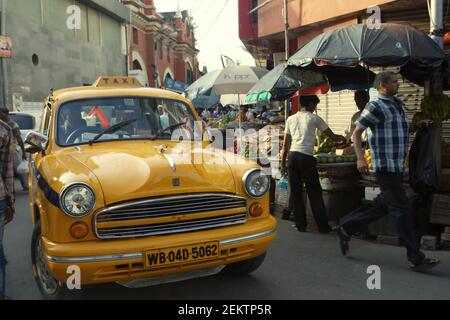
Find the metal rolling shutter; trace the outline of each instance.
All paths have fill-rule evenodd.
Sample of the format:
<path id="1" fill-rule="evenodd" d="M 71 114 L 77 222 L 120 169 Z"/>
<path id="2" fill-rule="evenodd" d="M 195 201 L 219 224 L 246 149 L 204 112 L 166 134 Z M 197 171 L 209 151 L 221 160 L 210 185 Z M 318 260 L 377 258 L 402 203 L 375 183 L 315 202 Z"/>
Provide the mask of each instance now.
<path id="1" fill-rule="evenodd" d="M 320 116 L 325 120 L 333 132 L 344 135 L 346 130 L 349 130 L 350 126 L 350 122 L 353 115 L 358 110 L 354 101 L 354 95 L 353 91 L 344 90 L 346 91 L 334 92 L 328 93 L 319 97 L 321 101 L 317 109 L 319 117 Z"/>

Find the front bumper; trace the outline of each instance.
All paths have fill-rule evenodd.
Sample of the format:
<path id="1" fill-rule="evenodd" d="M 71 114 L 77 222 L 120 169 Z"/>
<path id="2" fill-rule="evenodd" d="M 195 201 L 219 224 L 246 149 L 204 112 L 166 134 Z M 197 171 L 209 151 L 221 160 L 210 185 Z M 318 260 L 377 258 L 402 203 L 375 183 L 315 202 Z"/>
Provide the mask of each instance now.
<path id="1" fill-rule="evenodd" d="M 126 282 L 145 278 L 171 275 L 205 269 L 210 269 L 259 256 L 266 251 L 276 236 L 276 220 L 270 216 L 266 218 L 248 222 L 242 225 L 203 231 L 138 239 L 98 241 L 60 244 L 54 243 L 43 237 L 43 245 L 47 256 L 49 269 L 55 278 L 64 283 L 70 275 L 67 271 L 69 266 L 76 265 L 81 269 L 81 284 L 90 284 L 112 282 Z M 195 261 L 173 265 L 162 266 L 150 269 L 145 268 L 144 259 L 144 251 L 162 248 L 181 246 L 219 240 L 220 248 L 220 255 L 214 259 L 201 261 Z"/>

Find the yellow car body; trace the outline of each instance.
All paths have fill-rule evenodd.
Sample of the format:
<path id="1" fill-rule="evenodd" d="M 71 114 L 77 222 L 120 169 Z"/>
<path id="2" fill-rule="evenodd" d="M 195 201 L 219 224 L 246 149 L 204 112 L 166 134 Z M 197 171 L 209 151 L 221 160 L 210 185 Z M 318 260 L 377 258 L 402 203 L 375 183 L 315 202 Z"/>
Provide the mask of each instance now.
<path id="1" fill-rule="evenodd" d="M 265 253 L 276 235 L 276 222 L 269 212 L 269 193 L 257 198 L 249 196 L 243 185 L 243 178 L 250 170 L 260 168 L 257 164 L 221 150 L 207 151 L 208 142 L 154 140 L 108 141 L 70 146 L 60 146 L 55 140 L 58 109 L 66 103 L 79 100 L 118 97 L 157 97 L 176 101 L 189 107 L 195 117 L 199 119 L 190 101 L 175 93 L 163 90 L 130 86 L 97 85 L 60 90 L 48 97 L 40 131 L 48 137 L 44 150 L 33 154 L 30 166 L 30 206 L 33 224 L 40 228 L 35 245 L 35 264 L 42 264 L 34 270 L 40 276 L 51 276 L 64 285 L 71 274 L 71 266 L 78 266 L 81 272 L 81 284 L 92 284 L 110 282 L 139 286 L 140 281 L 173 277 L 201 270 L 209 270 L 242 261 L 248 261 Z M 78 218 L 70 216 L 62 210 L 61 197 L 65 189 L 75 184 L 88 185 L 95 196 L 95 203 L 88 214 Z M 171 163 L 165 155 L 176 149 L 201 156 L 202 162 Z M 263 211 L 253 216 L 249 211 L 254 203 Z M 77 232 L 79 225 L 84 233 L 81 239 Z M 137 212 L 130 216 L 128 211 Z"/>

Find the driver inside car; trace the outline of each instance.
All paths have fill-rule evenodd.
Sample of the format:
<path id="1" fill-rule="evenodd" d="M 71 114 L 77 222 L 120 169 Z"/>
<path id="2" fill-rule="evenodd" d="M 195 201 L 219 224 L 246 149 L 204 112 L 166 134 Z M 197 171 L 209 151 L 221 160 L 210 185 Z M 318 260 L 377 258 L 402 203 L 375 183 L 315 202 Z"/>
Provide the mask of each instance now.
<path id="1" fill-rule="evenodd" d="M 69 137 L 75 130 L 86 127 L 87 125 L 86 121 L 81 117 L 81 107 L 69 107 L 71 108 L 66 107 L 61 110 L 58 123 L 60 124 L 59 129 L 59 135 L 60 143 L 64 144 L 67 143 L 67 140 Z"/>

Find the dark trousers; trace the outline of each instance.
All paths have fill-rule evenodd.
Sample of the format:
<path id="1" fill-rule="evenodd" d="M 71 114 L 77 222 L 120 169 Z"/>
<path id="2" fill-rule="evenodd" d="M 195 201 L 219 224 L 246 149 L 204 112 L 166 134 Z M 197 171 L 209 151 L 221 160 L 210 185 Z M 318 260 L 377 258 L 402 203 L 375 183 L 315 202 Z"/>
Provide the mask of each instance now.
<path id="1" fill-rule="evenodd" d="M 375 199 L 373 204 L 365 205 L 340 219 L 340 224 L 349 235 L 353 234 L 364 229 L 370 223 L 380 218 L 388 213 L 394 217 L 401 242 L 407 248 L 407 259 L 414 263 L 421 261 L 425 256 L 420 250 L 416 238 L 412 218 L 410 205 L 403 186 L 403 174 L 399 173 L 377 173 L 377 180 L 380 186 L 381 194 Z"/>
<path id="2" fill-rule="evenodd" d="M 311 206 L 314 217 L 320 231 L 324 231 L 329 228 L 327 214 L 322 195 L 322 189 L 320 183 L 316 165 L 316 159 L 312 156 L 296 152 L 290 152 L 288 158 L 288 168 L 289 182 L 291 190 L 290 199 L 290 208 L 294 213 L 296 225 L 298 229 L 305 229 L 307 225 L 306 216 L 306 211 L 302 196 L 302 191 L 303 183 L 305 183 L 307 193 Z"/>

